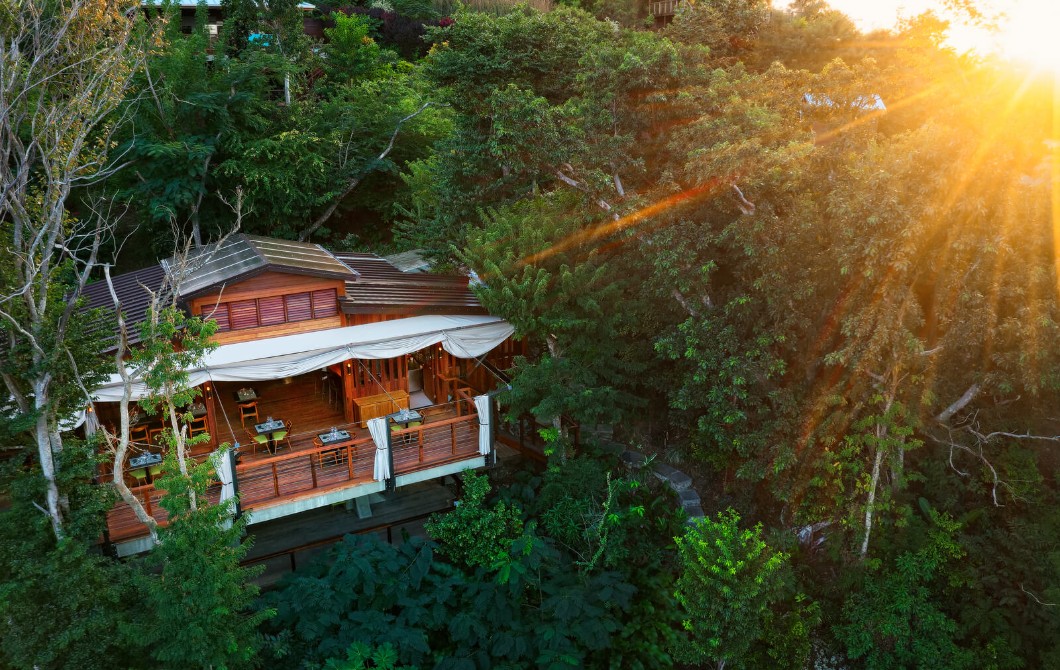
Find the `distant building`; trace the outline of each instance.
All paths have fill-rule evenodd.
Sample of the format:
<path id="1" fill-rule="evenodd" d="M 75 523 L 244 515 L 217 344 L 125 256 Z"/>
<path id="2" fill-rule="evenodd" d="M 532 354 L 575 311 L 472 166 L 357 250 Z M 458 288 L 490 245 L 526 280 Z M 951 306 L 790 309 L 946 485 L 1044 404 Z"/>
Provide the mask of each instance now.
<path id="1" fill-rule="evenodd" d="M 302 2 L 297 6 L 303 13 L 303 30 L 306 35 L 317 37 L 323 37 L 323 23 L 320 13 L 315 5 L 307 2 Z M 205 0 L 207 11 L 207 29 L 211 37 L 216 38 L 219 34 L 224 20 L 221 0 Z M 190 34 L 195 24 L 195 16 L 199 3 L 195 0 L 180 0 L 178 4 L 180 9 L 181 31 L 186 34 Z M 143 5 L 146 8 L 162 6 L 161 0 L 144 0 Z"/>

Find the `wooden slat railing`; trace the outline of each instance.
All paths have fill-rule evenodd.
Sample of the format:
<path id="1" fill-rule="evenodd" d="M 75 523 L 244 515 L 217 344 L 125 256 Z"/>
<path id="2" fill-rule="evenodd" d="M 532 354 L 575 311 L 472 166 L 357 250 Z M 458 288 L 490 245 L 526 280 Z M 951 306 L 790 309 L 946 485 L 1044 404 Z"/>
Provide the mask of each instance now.
<path id="1" fill-rule="evenodd" d="M 235 469 L 240 504 L 244 510 L 317 491 L 342 488 L 372 481 L 376 448 L 371 437 L 363 437 L 339 446 L 313 447 L 238 464 Z M 479 455 L 479 423 L 471 389 L 459 388 L 455 402 L 433 409 L 445 409 L 450 418 L 432 420 L 427 410 L 424 424 L 391 432 L 395 477 L 451 462 L 470 459 Z M 122 541 L 147 534 L 146 527 L 138 521 L 130 508 L 122 502 L 107 514 L 111 541 Z M 148 511 L 164 524 L 165 514 L 157 504 L 162 494 L 149 484 L 131 489 Z M 219 498 L 220 486 L 210 488 L 210 500 L 216 503 Z"/>
<path id="2" fill-rule="evenodd" d="M 107 526 L 111 542 L 128 540 L 148 535 L 147 527 L 138 520 L 131 507 L 121 500 L 107 513 Z M 146 484 L 140 486 L 130 487 L 130 491 L 141 503 L 144 507 L 146 512 L 157 520 L 160 526 L 165 526 L 168 522 L 168 512 L 158 504 L 165 492 L 155 488 L 154 484 Z M 221 483 L 215 483 L 207 488 L 207 498 L 212 504 L 216 504 L 220 501 Z"/>
<path id="3" fill-rule="evenodd" d="M 373 440 L 369 437 L 354 440 L 344 445 L 317 447 L 257 460 L 236 466 L 236 476 L 241 507 L 245 510 L 251 509 L 256 505 L 286 498 L 319 489 L 334 488 L 346 484 L 371 482 L 373 478 L 375 448 Z"/>
<path id="4" fill-rule="evenodd" d="M 669 16 L 674 15 L 680 3 L 680 0 L 652 0 L 649 4 L 650 13 L 656 17 Z"/>
<path id="5" fill-rule="evenodd" d="M 477 414 L 472 412 L 448 419 L 426 423 L 391 433 L 391 444 L 393 452 L 395 475 L 406 474 L 448 462 L 468 459 L 477 456 L 479 447 L 478 432 L 479 424 Z"/>

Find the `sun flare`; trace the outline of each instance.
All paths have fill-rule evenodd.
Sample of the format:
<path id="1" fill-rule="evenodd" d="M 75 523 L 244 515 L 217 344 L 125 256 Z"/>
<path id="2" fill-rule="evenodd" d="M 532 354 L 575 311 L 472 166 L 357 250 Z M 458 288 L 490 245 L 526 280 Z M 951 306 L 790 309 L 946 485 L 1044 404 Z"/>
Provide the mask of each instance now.
<path id="1" fill-rule="evenodd" d="M 1026 63 L 1035 67 L 1060 72 L 1060 35 L 1057 30 L 1060 20 L 1060 3 L 1056 0 L 1017 0 L 1004 3 L 1003 14 L 1000 18 L 997 30 L 990 39 L 992 50 L 1003 56 Z"/>

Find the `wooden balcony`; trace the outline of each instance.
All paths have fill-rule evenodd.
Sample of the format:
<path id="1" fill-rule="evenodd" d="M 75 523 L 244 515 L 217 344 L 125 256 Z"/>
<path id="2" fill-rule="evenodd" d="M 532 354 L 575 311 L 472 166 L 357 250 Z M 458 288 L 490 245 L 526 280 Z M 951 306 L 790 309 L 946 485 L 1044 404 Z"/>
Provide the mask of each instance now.
<path id="1" fill-rule="evenodd" d="M 676 12 L 681 0 L 651 0 L 649 3 L 649 13 L 657 18 L 662 17 L 673 16 Z"/>
<path id="2" fill-rule="evenodd" d="M 292 402 L 284 409 L 292 420 L 316 417 L 307 430 L 290 435 L 290 449 L 285 442 L 274 456 L 264 449 L 252 450 L 244 441 L 235 470 L 235 478 L 241 512 L 250 513 L 253 522 L 255 512 L 303 501 L 361 486 L 383 486 L 373 478 L 376 447 L 368 432 L 354 424 L 339 424 L 334 409 L 306 408 L 302 412 Z M 440 466 L 467 461 L 479 457 L 479 421 L 469 392 L 460 389 L 458 401 L 420 409 L 424 416 L 424 424 L 390 432 L 393 466 L 392 475 L 397 483 Z M 122 542 L 146 536 L 147 530 L 125 503 L 120 503 L 107 515 L 111 542 Z M 164 523 L 165 515 L 157 505 L 162 494 L 150 483 L 132 489 L 149 513 Z M 351 433 L 351 440 L 343 445 L 318 447 L 312 442 L 318 433 L 325 432 L 335 425 Z M 213 503 L 219 500 L 220 489 L 218 485 L 211 488 L 208 495 Z M 225 429 L 226 437 L 236 437 Z"/>
<path id="3" fill-rule="evenodd" d="M 148 535 L 147 527 L 138 520 L 130 507 L 122 501 L 107 513 L 107 527 L 111 542 L 120 542 Z M 168 513 L 158 504 L 164 493 L 155 489 L 154 484 L 146 484 L 130 488 L 134 496 L 141 502 L 148 514 L 154 517 L 158 521 L 159 525 L 164 527 L 168 521 Z M 207 498 L 211 504 L 215 504 L 219 502 L 221 488 L 219 484 L 214 484 L 207 489 Z"/>

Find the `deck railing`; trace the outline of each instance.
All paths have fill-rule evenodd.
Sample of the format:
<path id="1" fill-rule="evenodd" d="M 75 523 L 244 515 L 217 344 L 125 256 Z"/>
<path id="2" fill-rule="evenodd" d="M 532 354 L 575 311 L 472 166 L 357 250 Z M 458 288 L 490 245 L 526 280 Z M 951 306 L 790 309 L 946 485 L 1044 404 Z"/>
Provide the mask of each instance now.
<path id="1" fill-rule="evenodd" d="M 346 484 L 372 481 L 375 452 L 373 440 L 369 437 L 354 440 L 344 445 L 317 447 L 305 449 L 237 465 L 236 476 L 241 508 L 247 510 L 258 504 L 293 496 L 319 489 L 332 488 Z"/>
<path id="2" fill-rule="evenodd" d="M 671 16 L 675 14 L 681 0 L 651 0 L 649 3 L 649 9 L 651 14 L 656 17 Z"/>
<path id="3" fill-rule="evenodd" d="M 466 414 L 452 418 L 423 424 L 423 425 L 391 432 L 391 446 L 393 453 L 395 475 L 406 474 L 451 461 L 472 458 L 478 455 L 479 451 L 478 429 L 479 425 L 477 414 Z"/>
<path id="4" fill-rule="evenodd" d="M 114 542 L 148 535 L 147 526 L 140 522 L 130 506 L 123 501 L 119 501 L 107 514 L 107 527 L 110 541 Z M 144 507 L 147 514 L 155 518 L 162 527 L 168 523 L 168 512 L 158 504 L 166 492 L 155 488 L 155 484 L 146 484 L 129 488 L 132 493 Z M 220 501 L 221 485 L 216 482 L 207 488 L 206 496 L 210 503 L 216 504 Z"/>
<path id="5" fill-rule="evenodd" d="M 303 448 L 273 456 L 244 461 L 235 466 L 235 479 L 241 509 L 247 511 L 265 505 L 310 494 L 372 482 L 376 451 L 372 437 L 360 437 L 341 445 Z M 423 409 L 424 421 L 421 425 L 392 431 L 390 437 L 393 460 L 393 476 L 408 474 L 447 463 L 470 459 L 479 455 L 479 419 L 470 389 L 457 388 L 455 402 Z M 146 527 L 137 520 L 129 507 L 122 502 L 107 514 L 111 542 L 146 535 Z M 163 522 L 166 514 L 157 505 L 162 493 L 149 484 L 132 488 L 149 513 Z M 211 501 L 218 502 L 220 485 L 211 488 Z M 307 440 L 311 435 L 291 436 L 296 443 Z"/>

